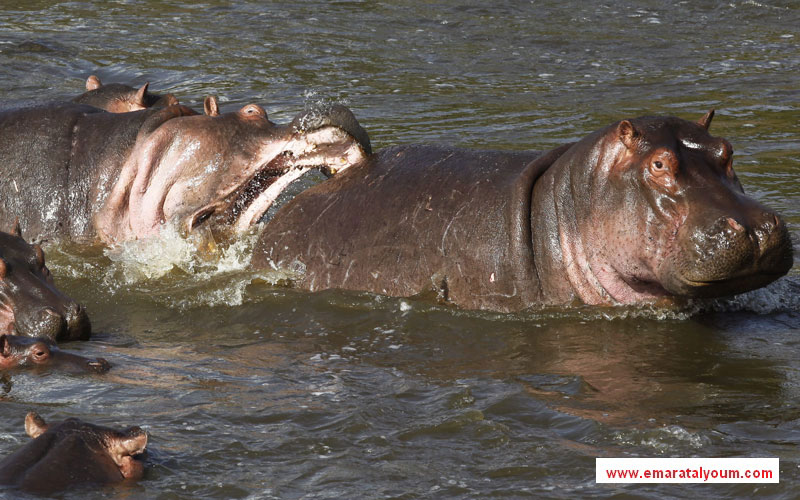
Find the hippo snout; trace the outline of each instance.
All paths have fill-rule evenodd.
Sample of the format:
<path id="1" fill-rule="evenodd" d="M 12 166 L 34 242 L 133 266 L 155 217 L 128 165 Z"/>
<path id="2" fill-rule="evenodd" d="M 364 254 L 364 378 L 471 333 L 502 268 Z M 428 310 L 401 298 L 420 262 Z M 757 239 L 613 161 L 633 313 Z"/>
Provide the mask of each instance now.
<path id="1" fill-rule="evenodd" d="M 64 340 L 87 340 L 91 334 L 91 326 L 89 318 L 85 308 L 81 305 L 74 302 L 67 307 L 65 319 L 66 319 L 66 330 L 63 337 Z"/>
<path id="2" fill-rule="evenodd" d="M 35 333 L 36 336 L 40 336 L 52 339 L 56 339 L 66 331 L 67 325 L 66 318 L 52 307 L 45 307 L 39 311 L 38 316 L 33 318 L 32 324 L 28 325 L 28 330 Z"/>
<path id="3" fill-rule="evenodd" d="M 685 253 L 679 266 L 682 284 L 694 293 L 689 294 L 699 296 L 714 296 L 741 293 L 763 286 L 788 272 L 793 264 L 793 252 L 788 229 L 780 217 L 771 211 L 759 210 L 745 216 L 720 216 L 705 227 L 699 226 L 692 232 L 684 249 Z"/>
<path id="4" fill-rule="evenodd" d="M 41 308 L 38 312 L 21 316 L 16 325 L 18 333 L 25 336 L 47 338 L 53 341 L 72 340 L 85 340 L 89 338 L 91 333 L 91 324 L 84 307 L 76 303 L 69 303 L 64 308 L 63 312 L 54 307 L 49 306 Z"/>
<path id="5" fill-rule="evenodd" d="M 357 140 L 365 154 L 372 154 L 371 145 L 369 137 L 365 129 L 359 123 L 350 109 L 342 105 L 334 104 L 336 105 L 311 107 L 298 115 L 292 120 L 291 126 L 296 130 L 307 132 L 321 129 L 325 127 L 335 127 L 342 130 Z"/>

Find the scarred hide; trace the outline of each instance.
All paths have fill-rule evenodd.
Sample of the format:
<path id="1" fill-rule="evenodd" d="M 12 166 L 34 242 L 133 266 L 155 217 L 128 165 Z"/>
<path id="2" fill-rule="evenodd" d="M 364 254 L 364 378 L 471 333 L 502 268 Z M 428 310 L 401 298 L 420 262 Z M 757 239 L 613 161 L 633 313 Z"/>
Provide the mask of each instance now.
<path id="1" fill-rule="evenodd" d="M 787 228 L 778 215 L 745 195 L 731 165 L 732 149 L 726 140 L 710 136 L 707 131 L 713 112 L 695 123 L 672 117 L 646 117 L 618 122 L 575 143 L 559 147 L 538 157 L 427 146 L 394 147 L 380 151 L 341 175 L 303 192 L 279 211 L 262 232 L 253 257 L 254 268 L 276 266 L 301 271 L 298 286 L 311 290 L 341 288 L 401 296 L 434 293 L 464 308 L 512 311 L 547 304 L 636 304 L 728 295 L 761 287 L 789 271 L 792 264 L 792 250 Z"/>

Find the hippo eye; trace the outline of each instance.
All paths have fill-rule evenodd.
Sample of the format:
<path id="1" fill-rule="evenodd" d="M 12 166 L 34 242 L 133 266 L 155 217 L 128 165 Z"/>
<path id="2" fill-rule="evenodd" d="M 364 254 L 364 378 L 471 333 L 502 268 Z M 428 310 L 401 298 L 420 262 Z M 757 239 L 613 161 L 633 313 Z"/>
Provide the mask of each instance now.
<path id="1" fill-rule="evenodd" d="M 660 170 L 664 168 L 663 163 L 660 161 L 655 161 L 653 165 L 655 169 Z"/>

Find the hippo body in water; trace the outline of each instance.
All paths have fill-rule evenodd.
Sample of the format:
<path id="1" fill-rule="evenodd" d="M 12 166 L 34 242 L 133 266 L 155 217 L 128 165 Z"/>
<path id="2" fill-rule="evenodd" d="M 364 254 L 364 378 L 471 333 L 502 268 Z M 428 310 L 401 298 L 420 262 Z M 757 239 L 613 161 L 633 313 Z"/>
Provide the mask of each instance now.
<path id="1" fill-rule="evenodd" d="M 87 80 L 85 93 L 73 99 L 72 102 L 96 107 L 112 113 L 122 113 L 141 110 L 153 107 L 163 107 L 180 104 L 172 94 L 161 95 L 153 94 L 148 91 L 149 86 L 148 82 L 138 89 L 127 85 L 116 83 L 103 85 L 98 77 L 92 75 Z"/>
<path id="2" fill-rule="evenodd" d="M 147 434 L 138 427 L 132 427 L 120 432 L 112 429 L 87 423 L 73 418 L 49 426 L 37 413 L 31 412 L 25 417 L 25 431 L 33 440 L 0 461 L 0 484 L 17 487 L 23 491 L 39 494 L 52 494 L 73 487 L 86 484 L 102 484 L 117 483 L 127 479 L 140 479 L 145 471 L 142 463 L 133 457 L 144 452 L 147 442 Z"/>
<path id="3" fill-rule="evenodd" d="M 31 245 L 22 238 L 18 224 L 10 233 L 0 231 L 0 334 L 15 334 L 32 337 L 43 337 L 52 341 L 88 339 L 91 332 L 91 326 L 85 308 L 64 294 L 55 287 L 52 276 L 45 264 L 45 254 L 38 244 Z"/>
<path id="4" fill-rule="evenodd" d="M 106 373 L 112 366 L 103 358 L 90 359 L 61 350 L 47 339 L 1 334 L 0 339 L 0 372 L 17 368 L 45 367 L 75 373 Z"/>
<path id="5" fill-rule="evenodd" d="M 787 228 L 776 214 L 745 195 L 732 167 L 732 148 L 726 140 L 710 136 L 707 131 L 713 111 L 695 123 L 672 117 L 646 117 L 618 122 L 579 141 L 542 154 L 514 154 L 422 146 L 395 147 L 382 150 L 334 178 L 306 190 L 277 212 L 262 232 L 252 260 L 255 268 L 275 266 L 302 271 L 297 285 L 310 291 L 336 288 L 367 291 L 395 296 L 436 293 L 440 298 L 465 308 L 514 311 L 536 306 L 582 302 L 588 304 L 634 304 L 729 295 L 761 287 L 788 272 L 792 265 L 792 250 Z"/>
<path id="6" fill-rule="evenodd" d="M 269 121 L 265 111 L 257 105 L 247 105 L 238 111 L 217 116 L 198 116 L 188 108 L 177 106 L 115 114 L 77 103 L 0 112 L 0 226 L 19 218 L 29 235 L 38 238 L 66 238 L 108 244 L 155 235 L 169 222 L 188 232 L 200 226 L 220 226 L 220 231 L 245 230 L 257 221 L 283 186 L 280 180 L 286 174 L 291 178 L 313 167 L 331 170 L 348 166 L 369 153 L 369 140 L 348 109 L 338 106 L 299 114 L 291 124 L 282 126 Z"/>

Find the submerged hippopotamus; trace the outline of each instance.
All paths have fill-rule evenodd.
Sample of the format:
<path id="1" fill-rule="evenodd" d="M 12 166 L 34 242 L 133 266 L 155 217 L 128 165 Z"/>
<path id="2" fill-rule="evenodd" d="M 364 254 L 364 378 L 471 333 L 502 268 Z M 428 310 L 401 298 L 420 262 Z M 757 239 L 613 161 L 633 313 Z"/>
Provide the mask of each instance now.
<path id="1" fill-rule="evenodd" d="M 44 252 L 38 244 L 31 245 L 22 238 L 19 225 L 15 224 L 11 233 L 0 232 L 0 334 L 17 334 L 32 337 L 43 337 L 53 341 L 83 339 L 89 339 L 91 327 L 85 308 L 59 291 L 54 285 L 52 276 L 45 264 Z"/>
<path id="2" fill-rule="evenodd" d="M 112 366 L 103 358 L 90 359 L 60 350 L 50 341 L 44 338 L 34 338 L 2 334 L 0 338 L 0 372 L 16 368 L 39 367 L 45 367 L 79 373 L 87 372 L 94 373 L 106 373 Z"/>
<path id="3" fill-rule="evenodd" d="M 761 287 L 787 273 L 792 265 L 792 248 L 786 225 L 775 213 L 746 195 L 732 167 L 732 147 L 726 140 L 707 133 L 713 110 L 696 123 L 673 117 L 644 117 L 617 122 L 579 141 L 544 153 L 508 153 L 423 146 L 392 147 L 378 152 L 334 178 L 304 191 L 280 210 L 266 226 L 254 251 L 253 266 L 262 268 L 272 265 L 305 271 L 297 284 L 308 290 L 339 288 L 402 296 L 435 292 L 442 298 L 464 308 L 512 311 L 547 304 L 635 304 L 680 298 L 725 296 Z"/>
<path id="4" fill-rule="evenodd" d="M 33 440 L 4 459 L 0 463 L 0 484 L 16 486 L 24 491 L 39 494 L 51 494 L 78 485 L 90 483 L 101 484 L 120 482 L 126 479 L 138 479 L 143 476 L 144 468 L 141 462 L 133 457 L 143 453 L 147 444 L 147 433 L 137 426 L 120 431 L 87 423 L 75 418 L 71 418 L 49 426 L 35 411 L 27 414 L 25 421 L 26 432 Z"/>
<path id="5" fill-rule="evenodd" d="M 103 85 L 97 76 L 92 75 L 86 81 L 86 92 L 71 100 L 75 103 L 88 105 L 114 113 L 122 113 L 146 109 L 152 107 L 163 107 L 180 104 L 172 94 L 160 95 L 148 93 L 149 82 L 138 89 L 127 85 L 115 83 Z"/>
<path id="6" fill-rule="evenodd" d="M 155 234 L 170 222 L 189 232 L 201 225 L 220 232 L 242 231 L 256 223 L 287 183 L 312 167 L 328 172 L 349 166 L 370 153 L 369 138 L 348 109 L 342 106 L 303 112 L 288 125 L 275 125 L 260 106 L 251 103 L 235 112 L 203 117 L 182 106 L 114 114 L 84 105 L 70 104 L 0 112 L 0 225 L 19 217 L 29 235 L 97 241 L 110 245 Z"/>

